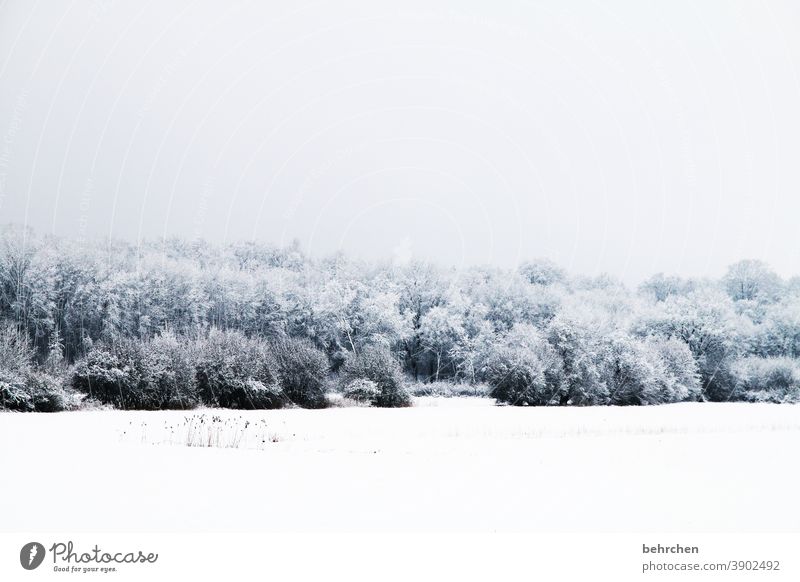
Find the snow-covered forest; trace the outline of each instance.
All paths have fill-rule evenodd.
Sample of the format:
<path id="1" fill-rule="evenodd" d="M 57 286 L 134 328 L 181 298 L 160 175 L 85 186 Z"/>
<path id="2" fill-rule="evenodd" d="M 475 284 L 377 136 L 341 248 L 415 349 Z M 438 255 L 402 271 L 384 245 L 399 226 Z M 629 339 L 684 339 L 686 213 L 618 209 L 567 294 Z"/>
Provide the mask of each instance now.
<path id="1" fill-rule="evenodd" d="M 203 405 L 237 408 L 322 407 L 337 403 L 401 407 L 411 403 L 409 394 L 488 394 L 501 402 L 517 405 L 636 405 L 691 401 L 797 402 L 800 396 L 800 278 L 783 280 L 760 261 L 743 261 L 731 266 L 721 280 L 693 280 L 656 274 L 635 290 L 608 276 L 574 277 L 547 260 L 533 260 L 512 271 L 480 266 L 456 270 L 419 262 L 370 264 L 335 255 L 319 260 L 305 256 L 297 244 L 283 249 L 249 241 L 216 246 L 202 241 L 171 240 L 133 244 L 116 240 L 92 241 L 45 236 L 17 227 L 5 227 L 0 237 L 0 407 L 15 410 L 60 410 L 100 403 L 126 408 L 188 408 Z"/>

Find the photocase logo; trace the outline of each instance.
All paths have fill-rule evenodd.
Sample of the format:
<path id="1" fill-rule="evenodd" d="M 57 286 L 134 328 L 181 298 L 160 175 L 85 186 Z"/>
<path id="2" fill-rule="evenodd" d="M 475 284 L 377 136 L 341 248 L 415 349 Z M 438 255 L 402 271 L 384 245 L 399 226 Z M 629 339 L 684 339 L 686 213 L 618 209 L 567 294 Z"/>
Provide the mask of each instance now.
<path id="1" fill-rule="evenodd" d="M 120 565 L 147 564 L 153 564 L 157 562 L 159 553 L 136 551 L 105 551 L 97 544 L 90 548 L 77 549 L 73 541 L 55 542 L 47 551 L 44 545 L 38 542 L 29 542 L 20 549 L 20 565 L 27 570 L 33 570 L 40 567 L 49 551 L 53 561 L 53 568 L 55 572 L 94 572 L 105 573 L 117 571 Z"/>
<path id="2" fill-rule="evenodd" d="M 23 546 L 20 552 L 20 562 L 23 568 L 27 570 L 33 570 L 40 566 L 45 557 L 45 548 L 41 543 L 35 542 L 29 542 Z"/>

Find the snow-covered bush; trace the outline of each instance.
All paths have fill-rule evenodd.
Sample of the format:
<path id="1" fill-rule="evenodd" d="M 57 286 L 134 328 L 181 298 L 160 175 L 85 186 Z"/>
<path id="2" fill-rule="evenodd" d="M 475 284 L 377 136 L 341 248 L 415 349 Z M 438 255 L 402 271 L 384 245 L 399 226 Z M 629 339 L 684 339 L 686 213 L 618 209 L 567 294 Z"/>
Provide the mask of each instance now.
<path id="1" fill-rule="evenodd" d="M 795 296 L 775 304 L 766 306 L 765 313 L 762 323 L 758 328 L 753 339 L 752 348 L 753 355 L 765 356 L 785 356 L 795 358 L 800 357 L 800 298 Z"/>
<path id="2" fill-rule="evenodd" d="M 381 394 L 381 391 L 377 383 L 371 380 L 363 378 L 356 378 L 343 387 L 343 394 L 344 398 L 360 403 L 364 403 L 375 406 Z"/>
<path id="3" fill-rule="evenodd" d="M 33 411 L 40 412 L 58 412 L 76 408 L 79 402 L 74 393 L 65 389 L 64 383 L 61 378 L 38 372 L 30 372 L 26 383 Z"/>
<path id="4" fill-rule="evenodd" d="M 56 412 L 76 409 L 80 403 L 80 397 L 67 387 L 63 377 L 51 375 L 34 369 L 28 369 L 20 376 L 0 372 L 0 397 L 0 408 L 4 407 L 21 411 L 50 412 Z M 16 401 L 16 406 L 11 404 Z M 7 400 L 6 396 L 11 396 Z"/>
<path id="5" fill-rule="evenodd" d="M 171 333 L 164 333 L 145 344 L 143 353 L 144 359 L 142 365 L 142 381 L 147 392 L 151 394 L 157 408 L 164 409 L 186 409 L 195 407 L 199 402 L 195 370 L 195 363 L 190 344 L 184 339 L 179 338 Z"/>
<path id="6" fill-rule="evenodd" d="M 608 403 L 610 395 L 607 374 L 604 361 L 608 347 L 603 330 L 599 329 L 596 325 L 578 321 L 570 317 L 556 317 L 547 328 L 548 341 L 558 357 L 557 363 L 559 370 L 555 376 L 558 388 L 556 392 L 557 403 L 561 405 L 599 405 Z"/>
<path id="7" fill-rule="evenodd" d="M 285 339 L 274 342 L 271 346 L 277 361 L 280 377 L 280 384 L 287 397 L 297 405 L 310 408 L 321 408 L 326 406 L 325 391 L 325 383 L 329 370 L 329 363 L 326 355 L 315 347 L 309 340 L 289 339 Z"/>
<path id="8" fill-rule="evenodd" d="M 750 357 L 737 361 L 732 368 L 736 389 L 735 393 L 736 399 L 757 402 L 800 402 L 800 361 L 786 357 L 768 358 Z"/>
<path id="9" fill-rule="evenodd" d="M 354 380 L 363 379 L 370 380 L 376 384 L 380 392 L 375 401 L 375 405 L 381 407 L 402 407 L 411 405 L 411 399 L 405 387 L 402 371 L 396 358 L 388 349 L 380 345 L 365 346 L 358 354 L 350 353 L 340 371 L 340 379 L 344 390 Z"/>
<path id="10" fill-rule="evenodd" d="M 57 412 L 73 407 L 78 403 L 72 394 L 64 388 L 62 379 L 58 375 L 49 374 L 34 367 L 33 363 L 34 353 L 26 336 L 13 326 L 8 325 L 0 327 L 0 409 L 4 409 L 25 412 Z"/>
<path id="11" fill-rule="evenodd" d="M 660 361 L 659 370 L 659 377 L 655 386 L 647 386 L 643 394 L 643 403 L 652 404 L 667 403 L 698 400 L 701 394 L 700 373 L 696 362 L 687 344 L 677 339 L 651 338 L 645 342 L 645 348 L 652 353 Z"/>
<path id="12" fill-rule="evenodd" d="M 659 381 L 664 374 L 660 362 L 653 352 L 645 347 L 643 343 L 623 334 L 615 334 L 602 343 L 603 351 L 598 358 L 598 363 L 606 385 L 608 389 L 608 400 L 604 404 L 621 405 L 639 405 L 648 403 L 645 393 L 649 390 L 657 393 Z"/>
<path id="13" fill-rule="evenodd" d="M 142 342 L 131 339 L 120 339 L 109 345 L 94 347 L 75 367 L 72 377 L 72 384 L 74 388 L 101 402 L 125 409 L 186 409 L 196 406 L 198 401 L 193 361 L 188 351 L 189 345 L 170 334 L 165 334 L 150 341 Z"/>
<path id="14" fill-rule="evenodd" d="M 34 356 L 34 352 L 31 346 L 27 335 L 11 323 L 0 325 L 0 370 L 11 371 L 18 371 L 26 369 L 31 365 Z"/>
<path id="15" fill-rule="evenodd" d="M 0 370 L 0 409 L 4 409 L 25 412 L 58 412 L 72 408 L 77 405 L 77 401 L 72 394 L 65 389 L 60 379 L 49 375 L 28 369 L 21 372 L 15 372 L 8 370 Z"/>
<path id="16" fill-rule="evenodd" d="M 134 397 L 132 393 L 138 393 L 138 377 L 131 361 L 123 361 L 109 349 L 95 347 L 80 361 L 75 366 L 72 377 L 72 385 L 75 389 L 88 395 L 89 399 L 95 399 L 104 403 L 109 403 L 119 407 L 125 408 L 134 403 Z"/>
<path id="17" fill-rule="evenodd" d="M 700 391 L 699 376 L 696 363 L 687 345 L 676 339 L 653 338 L 642 340 L 619 330 L 600 334 L 585 330 L 581 332 L 568 326 L 560 328 L 554 340 L 557 344 L 557 350 L 562 357 L 562 373 L 555 375 L 561 383 L 561 404 L 581 404 L 640 405 L 678 402 L 698 398 Z"/>
<path id="18" fill-rule="evenodd" d="M 546 405 L 554 402 L 558 392 L 558 384 L 556 376 L 558 369 L 557 356 L 538 330 L 529 325 L 516 325 L 491 352 L 483 370 L 483 376 L 491 388 L 490 396 L 501 402 L 519 406 L 534 405 Z"/>
<path id="19" fill-rule="evenodd" d="M 0 408 L 8 410 L 26 411 L 30 410 L 30 398 L 26 387 L 26 383 L 23 375 L 11 370 L 0 369 Z"/>
<path id="20" fill-rule="evenodd" d="M 267 409 L 284 407 L 288 400 L 279 383 L 278 365 L 266 341 L 254 338 L 248 338 L 239 332 L 212 330 L 208 337 L 198 341 L 198 347 L 196 375 L 200 397 L 205 404 L 227 408 L 250 409 Z"/>
<path id="21" fill-rule="evenodd" d="M 412 383 L 409 387 L 410 393 L 414 396 L 457 397 L 488 397 L 490 389 L 486 384 L 448 381 L 420 382 Z"/>

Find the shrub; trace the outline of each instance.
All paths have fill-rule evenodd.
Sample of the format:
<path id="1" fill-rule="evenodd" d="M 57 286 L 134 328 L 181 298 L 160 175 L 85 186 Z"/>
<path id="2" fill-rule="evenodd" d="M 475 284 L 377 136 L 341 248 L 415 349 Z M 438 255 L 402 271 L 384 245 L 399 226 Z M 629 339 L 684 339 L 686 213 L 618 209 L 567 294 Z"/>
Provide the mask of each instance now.
<path id="1" fill-rule="evenodd" d="M 608 388 L 608 400 L 603 404 L 620 405 L 646 405 L 678 402 L 698 397 L 700 393 L 700 383 L 697 365 L 687 345 L 678 339 L 652 338 L 643 341 L 620 332 L 611 334 L 602 341 L 600 351 L 596 354 L 603 381 Z"/>
<path id="2" fill-rule="evenodd" d="M 76 366 L 71 380 L 74 388 L 101 402 L 125 409 L 184 409 L 196 406 L 198 400 L 193 363 L 186 345 L 181 343 L 172 334 L 165 334 L 148 342 L 141 342 L 126 339 L 115 342 L 110 346 L 93 348 Z"/>
<path id="3" fill-rule="evenodd" d="M 156 408 L 165 409 L 186 409 L 195 407 L 199 402 L 194 360 L 190 346 L 184 341 L 180 341 L 173 333 L 165 333 L 146 343 L 143 347 L 142 379 L 146 391 L 151 395 Z"/>
<path id="4" fill-rule="evenodd" d="M 65 390 L 60 380 L 47 374 L 26 370 L 21 373 L 4 370 L 0 370 L 0 408 L 24 412 L 56 412 L 66 410 L 77 405 L 77 403 L 70 393 Z"/>
<path id="5" fill-rule="evenodd" d="M 753 402 L 773 402 L 777 403 L 792 402 L 800 402 L 800 363 L 794 359 L 783 357 L 769 358 L 750 357 L 737 361 L 732 368 L 735 385 L 735 391 L 732 399 L 738 399 Z"/>
<path id="6" fill-rule="evenodd" d="M 96 390 L 100 399 L 105 398 L 105 393 L 116 388 L 118 384 L 128 372 L 123 370 L 116 355 L 104 349 L 92 348 L 82 360 L 77 363 L 73 372 L 72 384 L 74 388 L 86 393 L 91 397 L 95 397 Z"/>
<path id="7" fill-rule="evenodd" d="M 29 368 L 34 357 L 34 353 L 27 335 L 19 330 L 13 325 L 9 323 L 0 325 L 0 370 L 13 371 L 21 371 Z"/>
<path id="8" fill-rule="evenodd" d="M 375 398 L 374 405 L 381 407 L 402 407 L 411 405 L 411 397 L 405 389 L 403 377 L 399 363 L 386 347 L 378 345 L 365 346 L 358 354 L 348 354 L 340 372 L 342 385 L 346 387 L 355 380 L 369 380 L 375 383 L 379 391 L 379 395 Z"/>
<path id="9" fill-rule="evenodd" d="M 412 384 L 409 392 L 414 396 L 456 397 L 487 397 L 491 389 L 485 384 L 449 381 L 427 382 L 426 384 L 421 382 Z"/>
<path id="10" fill-rule="evenodd" d="M 196 371 L 199 394 L 205 404 L 227 408 L 248 409 L 265 409 L 280 408 L 288 402 L 279 384 L 278 365 L 266 341 L 246 337 L 239 332 L 212 330 L 208 337 L 198 342 L 198 361 Z"/>
<path id="11" fill-rule="evenodd" d="M 11 325 L 5 325 L 0 330 L 0 409 L 4 409 L 25 412 L 55 412 L 64 410 L 76 404 L 73 397 L 64 388 L 60 378 L 34 369 L 32 362 L 34 353 L 26 335 Z"/>
<path id="12" fill-rule="evenodd" d="M 363 378 L 357 378 L 348 383 L 344 388 L 343 394 L 344 398 L 360 403 L 365 403 L 371 405 L 376 405 L 381 394 L 380 388 L 374 381 Z"/>
<path id="13" fill-rule="evenodd" d="M 651 338 L 645 343 L 646 347 L 660 362 L 660 372 L 661 376 L 656 384 L 656 390 L 651 386 L 646 387 L 644 394 L 645 403 L 651 404 L 680 402 L 699 399 L 701 395 L 700 371 L 688 345 L 683 341 L 676 339 Z"/>
<path id="14" fill-rule="evenodd" d="M 325 383 L 330 368 L 327 357 L 308 340 L 292 339 L 285 339 L 273 343 L 272 347 L 277 361 L 280 377 L 280 383 L 286 396 L 294 403 L 307 408 L 324 408 L 327 404 L 325 397 Z"/>
<path id="15" fill-rule="evenodd" d="M 31 399 L 26 387 L 26 383 L 23 375 L 10 370 L 6 370 L 0 369 L 0 407 L 7 410 L 26 411 L 32 411 Z"/>
<path id="16" fill-rule="evenodd" d="M 78 404 L 73 395 L 66 391 L 61 380 L 55 377 L 42 373 L 33 373 L 29 375 L 27 383 L 33 406 L 33 410 L 37 412 L 57 412 L 66 410 L 74 407 Z"/>
<path id="17" fill-rule="evenodd" d="M 483 373 L 485 379 L 491 388 L 490 396 L 501 402 L 517 406 L 542 405 L 553 403 L 558 391 L 558 385 L 556 381 L 557 360 L 556 355 L 536 329 L 528 325 L 517 325 L 491 352 L 485 366 Z"/>
<path id="18" fill-rule="evenodd" d="M 148 405 L 151 399 L 145 394 L 140 386 L 141 371 L 137 365 L 141 360 L 141 346 L 134 342 L 125 341 L 110 347 L 95 347 L 88 352 L 85 358 L 76 364 L 72 377 L 72 386 L 77 390 L 86 394 L 91 398 L 123 409 L 156 408 Z"/>
<path id="19" fill-rule="evenodd" d="M 599 362 L 609 393 L 608 401 L 603 404 L 620 405 L 639 405 L 657 402 L 665 375 L 663 364 L 653 351 L 647 349 L 644 343 L 622 334 L 615 334 L 605 339 L 603 352 L 599 355 Z"/>
<path id="20" fill-rule="evenodd" d="M 595 325 L 571 318 L 558 316 L 553 320 L 547 330 L 548 342 L 556 353 L 558 372 L 553 375 L 558 385 L 557 397 L 559 405 L 593 405 L 608 404 L 609 389 L 602 359 L 605 350 L 604 337 Z"/>

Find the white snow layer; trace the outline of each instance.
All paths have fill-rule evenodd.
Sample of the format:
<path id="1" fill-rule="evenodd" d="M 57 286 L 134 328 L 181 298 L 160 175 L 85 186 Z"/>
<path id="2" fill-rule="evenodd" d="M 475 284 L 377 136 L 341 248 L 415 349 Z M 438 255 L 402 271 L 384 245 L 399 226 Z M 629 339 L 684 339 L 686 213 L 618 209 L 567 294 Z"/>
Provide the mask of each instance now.
<path id="1" fill-rule="evenodd" d="M 324 410 L 141 412 L 101 411 L 48 414 L 0 414 L 0 499 L 4 500 L 0 531 L 359 531 L 370 530 L 393 531 L 795 531 L 800 521 L 798 453 L 800 449 L 800 406 L 747 404 L 682 404 L 651 407 L 541 408 L 495 407 L 489 399 L 420 399 L 409 409 L 339 408 Z"/>

